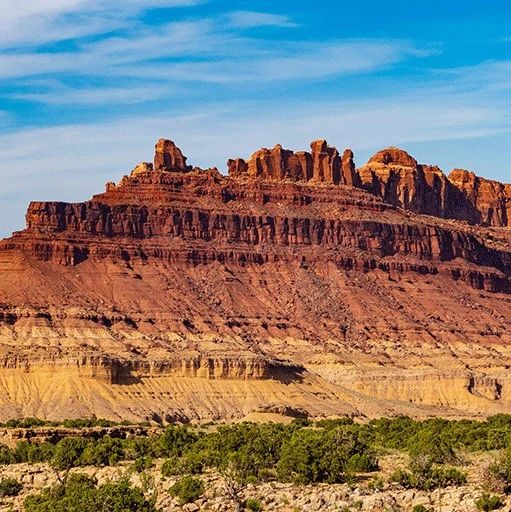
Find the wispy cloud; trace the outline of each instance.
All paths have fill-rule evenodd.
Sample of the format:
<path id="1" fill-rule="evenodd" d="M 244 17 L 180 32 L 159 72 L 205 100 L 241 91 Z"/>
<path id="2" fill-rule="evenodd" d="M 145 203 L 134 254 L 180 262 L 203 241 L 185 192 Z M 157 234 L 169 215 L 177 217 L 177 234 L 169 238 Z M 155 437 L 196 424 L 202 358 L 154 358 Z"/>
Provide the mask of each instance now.
<path id="1" fill-rule="evenodd" d="M 17 172 L 35 176 L 44 186 L 45 176 L 57 173 L 76 186 L 76 176 L 100 173 L 104 179 L 116 179 L 122 171 L 127 172 L 142 158 L 151 159 L 154 140 L 163 136 L 173 138 L 190 157 L 191 163 L 203 166 L 215 165 L 224 170 L 227 158 L 235 156 L 248 156 L 260 146 L 273 146 L 277 142 L 294 149 L 304 149 L 313 138 L 324 137 L 341 149 L 348 146 L 358 150 L 420 141 L 468 138 L 494 134 L 511 127 L 511 121 L 501 105 L 477 105 L 451 95 L 439 97 L 423 91 L 422 95 L 390 98 L 383 104 L 375 99 L 361 102 L 317 102 L 313 105 L 305 103 L 283 103 L 278 106 L 270 102 L 236 102 L 229 105 L 215 104 L 201 107 L 189 112 L 163 111 L 157 116 L 144 116 L 124 118 L 104 123 L 79 124 L 21 130 L 0 136 L 0 178 L 8 176 L 15 167 Z M 85 193 L 74 190 L 72 196 Z M 20 184 L 10 183 L 9 188 Z"/>
<path id="2" fill-rule="evenodd" d="M 262 12 L 248 11 L 239 10 L 229 13 L 227 17 L 231 26 L 244 29 L 266 26 L 288 27 L 292 28 L 300 26 L 286 15 Z"/>
<path id="3" fill-rule="evenodd" d="M 306 148 L 311 139 L 325 137 L 340 148 L 347 146 L 363 151 L 389 145 L 493 136 L 511 130 L 511 61 L 485 61 L 474 66 L 436 71 L 428 68 L 437 51 L 427 43 L 389 37 L 341 38 L 338 31 L 312 36 L 303 15 L 298 19 L 303 26 L 296 31 L 297 21 L 287 14 L 245 10 L 198 9 L 192 6 L 208 4 L 203 0 L 4 0 L 0 14 L 0 173 L 2 184 L 0 207 L 0 231 L 6 233 L 13 224 L 22 227 L 23 205 L 31 199 L 81 200 L 100 190 L 105 180 L 117 179 L 122 172 L 128 172 L 142 157 L 150 161 L 154 140 L 164 135 L 176 139 L 195 165 L 224 167 L 227 157 L 248 155 L 256 148 L 280 143 L 294 149 Z M 98 122 L 86 122 L 93 113 Z M 173 8 L 152 12 L 154 7 Z M 29 123 L 44 125 L 30 128 Z"/>
<path id="4" fill-rule="evenodd" d="M 97 88 L 91 87 L 79 88 L 70 88 L 58 83 L 49 87 L 46 91 L 36 92 L 14 93 L 10 97 L 14 99 L 29 101 L 51 105 L 80 105 L 87 106 L 107 104 L 113 105 L 118 104 L 133 104 L 147 102 L 163 97 L 177 94 L 179 90 L 176 88 L 172 88 L 165 84 L 158 84 L 141 86 L 119 87 L 105 87 Z"/>
<path id="5" fill-rule="evenodd" d="M 0 136 L 0 176 L 3 198 L 0 202 L 0 236 L 22 226 L 25 206 L 28 201 L 38 199 L 78 201 L 86 199 L 101 190 L 106 181 L 117 180 L 142 159 L 151 160 L 154 141 L 161 136 L 173 138 L 189 157 L 190 163 L 206 167 L 214 164 L 224 171 L 227 158 L 238 156 L 248 157 L 256 148 L 272 146 L 278 142 L 291 149 L 304 149 L 312 139 L 324 137 L 339 148 L 351 147 L 359 164 L 359 151 L 374 150 L 390 145 L 405 145 L 416 142 L 467 139 L 498 134 L 511 129 L 508 104 L 493 103 L 476 97 L 461 97 L 455 94 L 416 90 L 413 94 L 388 98 L 385 102 L 375 99 L 363 101 L 318 101 L 313 104 L 288 102 L 232 102 L 225 104 L 201 105 L 185 113 L 174 110 L 159 111 L 157 116 L 124 117 L 114 121 L 19 130 Z M 459 165 L 469 164 L 461 161 Z"/>
<path id="6" fill-rule="evenodd" d="M 479 89 L 482 87 L 496 92 L 501 91 L 507 91 L 511 89 L 511 60 L 487 60 L 475 65 L 444 69 L 436 70 L 437 74 L 451 77 L 451 86 L 460 89 L 474 88 Z"/>
<path id="7" fill-rule="evenodd" d="M 106 103 L 112 100 L 116 103 L 131 103 L 143 101 L 143 92 L 147 93 L 149 99 L 186 93 L 190 85 L 213 84 L 250 85 L 258 88 L 278 82 L 302 80 L 308 82 L 324 78 L 375 71 L 410 58 L 421 58 L 429 55 L 430 51 L 415 47 L 411 42 L 399 40 L 332 40 L 321 42 L 312 41 L 259 39 L 222 24 L 211 17 L 173 22 L 151 27 L 141 26 L 96 38 L 77 39 L 71 47 L 65 46 L 50 51 L 42 47 L 19 48 L 16 52 L 1 49 L 0 86 L 3 81 L 6 98 L 51 104 L 75 104 L 86 105 Z M 22 83 L 35 78 L 50 80 L 53 85 L 26 91 Z M 72 78 L 105 84 L 85 91 L 70 84 Z M 81 2 L 62 1 L 54 10 L 60 13 L 75 9 L 78 13 Z M 249 11 L 238 11 L 228 15 L 240 21 Z M 95 8 L 111 6 L 116 0 L 102 0 Z M 269 24 L 271 19 L 262 17 L 258 22 Z M 174 1 L 173 5 L 190 3 Z M 128 17 L 128 24 L 137 23 Z M 133 3 L 139 10 L 141 3 Z"/>
<path id="8" fill-rule="evenodd" d="M 21 46 L 28 46 L 96 34 L 107 33 L 134 23 L 136 15 L 145 9 L 157 7 L 181 7 L 199 4 L 205 0 L 22 0 L 4 0 L 0 14 L 0 48 L 13 48 L 17 49 Z"/>
<path id="9" fill-rule="evenodd" d="M 170 82 L 225 83 L 261 83 L 278 80 L 313 79 L 346 74 L 363 73 L 383 68 L 409 57 L 424 56 L 410 42 L 395 40 L 371 40 L 349 41 L 335 40 L 321 43 L 301 41 L 281 42 L 246 38 L 240 35 L 213 31 L 214 24 L 205 19 L 194 23 L 175 23 L 164 26 L 150 34 L 143 32 L 131 37 L 119 37 L 105 38 L 98 42 L 79 45 L 76 51 L 49 52 L 5 53 L 1 56 L 0 80 L 40 76 L 58 76 L 64 74 L 79 76 L 135 77 L 144 81 L 165 78 Z"/>

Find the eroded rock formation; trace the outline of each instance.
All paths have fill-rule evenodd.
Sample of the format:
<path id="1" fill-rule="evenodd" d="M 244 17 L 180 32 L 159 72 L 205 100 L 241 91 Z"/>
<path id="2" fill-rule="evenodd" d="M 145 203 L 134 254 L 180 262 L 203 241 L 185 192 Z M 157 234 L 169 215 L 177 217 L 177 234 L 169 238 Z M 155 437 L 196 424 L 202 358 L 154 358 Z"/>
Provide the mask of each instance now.
<path id="1" fill-rule="evenodd" d="M 403 150 L 388 147 L 357 170 L 351 150 L 340 153 L 323 140 L 313 141 L 310 152 L 296 152 L 277 146 L 255 152 L 248 161 L 238 158 L 227 161 L 229 176 L 192 167 L 173 142 L 161 138 L 156 145 L 154 164 L 142 163 L 116 184 L 109 181 L 105 191 L 82 203 L 32 202 L 27 211 L 27 228 L 0 242 L 0 419 L 19 415 L 55 418 L 90 415 L 169 421 L 232 418 L 269 410 L 301 410 L 313 415 L 439 414 L 460 416 L 485 415 L 511 408 L 511 381 L 507 370 L 510 354 L 511 254 L 508 218 L 510 186 L 483 179 L 465 171 L 454 170 L 448 177 L 437 167 L 420 164 Z"/>
<path id="2" fill-rule="evenodd" d="M 185 172 L 191 170 L 191 167 L 186 165 L 186 161 L 187 159 L 173 141 L 166 139 L 159 139 L 155 146 L 154 169 L 158 171 L 173 172 Z"/>
<path id="3" fill-rule="evenodd" d="M 437 166 L 421 165 L 405 151 L 395 148 L 388 148 L 375 154 L 359 171 L 365 189 L 391 204 L 420 213 L 461 220 L 474 224 L 498 226 L 509 226 L 509 213 L 511 197 L 511 186 L 477 177 L 473 172 L 455 169 L 447 177 Z"/>

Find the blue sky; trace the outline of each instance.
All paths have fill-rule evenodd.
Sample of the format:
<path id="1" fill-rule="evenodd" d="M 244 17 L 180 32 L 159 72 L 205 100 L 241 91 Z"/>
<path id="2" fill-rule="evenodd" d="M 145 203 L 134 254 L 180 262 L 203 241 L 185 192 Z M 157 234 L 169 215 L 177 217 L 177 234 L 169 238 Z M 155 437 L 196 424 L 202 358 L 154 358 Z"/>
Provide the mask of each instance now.
<path id="1" fill-rule="evenodd" d="M 280 143 L 292 149 L 305 149 L 314 138 L 325 138 L 340 149 L 351 146 L 360 165 L 375 151 L 390 144 L 404 147 L 421 162 L 437 164 L 447 172 L 454 167 L 469 168 L 480 175 L 510 182 L 511 147 L 511 3 L 507 1 L 422 2 L 398 1 L 341 1 L 101 0 L 3 0 L 0 22 L 0 237 L 23 227 L 28 200 L 83 200 L 103 189 L 104 181 L 117 180 L 142 160 L 151 160 L 155 140 L 160 137 L 173 138 L 193 163 L 202 166 L 216 165 L 223 171 L 228 157 L 247 156 L 259 147 Z"/>

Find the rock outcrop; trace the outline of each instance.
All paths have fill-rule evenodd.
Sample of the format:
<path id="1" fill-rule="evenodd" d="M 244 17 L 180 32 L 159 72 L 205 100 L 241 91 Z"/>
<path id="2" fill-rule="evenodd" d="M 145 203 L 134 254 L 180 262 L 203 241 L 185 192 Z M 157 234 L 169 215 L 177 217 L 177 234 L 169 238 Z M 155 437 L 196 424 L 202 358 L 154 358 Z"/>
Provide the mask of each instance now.
<path id="1" fill-rule="evenodd" d="M 376 153 L 360 168 L 356 170 L 352 150 L 346 149 L 341 157 L 336 148 L 329 146 L 324 139 L 311 142 L 311 152 L 286 150 L 280 144 L 271 149 L 264 148 L 254 153 L 248 162 L 241 158 L 230 159 L 227 164 L 228 175 L 233 178 L 246 178 L 274 181 L 304 182 L 347 185 L 365 190 L 394 206 L 418 213 L 465 221 L 472 224 L 508 227 L 511 205 L 511 186 L 494 181 L 478 177 L 473 172 L 455 169 L 447 177 L 439 167 L 419 163 L 405 151 L 394 147 L 387 148 Z"/>
<path id="2" fill-rule="evenodd" d="M 191 167 L 186 165 L 186 161 L 187 159 L 173 141 L 166 139 L 159 139 L 155 146 L 154 169 L 158 171 L 173 172 L 185 172 L 191 170 Z"/>
<path id="3" fill-rule="evenodd" d="M 311 143 L 311 152 L 295 152 L 279 146 L 258 151 L 247 161 L 240 158 L 228 160 L 229 176 L 192 167 L 173 142 L 162 139 L 157 143 L 154 164 L 142 163 L 116 184 L 109 181 L 105 191 L 82 203 L 32 202 L 27 210 L 27 228 L 0 242 L 0 418 L 25 415 L 54 418 L 94 414 L 118 419 L 199 420 L 242 417 L 259 410 L 303 410 L 312 415 L 386 415 L 390 414 L 474 416 L 506 411 L 511 407 L 511 379 L 508 374 L 511 286 L 511 233 L 508 228 L 509 186 L 483 179 L 465 171 L 454 171 L 447 177 L 439 168 L 421 164 L 401 149 L 383 149 L 357 170 L 351 149 L 341 154 L 322 139 Z"/>
<path id="4" fill-rule="evenodd" d="M 447 177 L 438 167 L 418 164 L 416 160 L 404 151 L 397 148 L 388 148 L 375 154 L 359 171 L 362 182 L 362 187 L 391 204 L 419 213 L 465 221 L 471 224 L 498 226 L 509 226 L 509 214 L 511 206 L 511 186 L 477 177 L 473 172 L 455 169 Z"/>
<path id="5" fill-rule="evenodd" d="M 449 182 L 458 189 L 466 200 L 455 203 L 452 214 L 453 218 L 457 218 L 466 219 L 473 223 L 479 223 L 487 225 L 500 226 L 510 226 L 511 220 L 511 184 L 503 184 L 496 181 L 485 179 L 477 176 L 472 172 L 460 169 L 454 169 L 448 176 Z"/>
<path id="6" fill-rule="evenodd" d="M 311 152 L 300 151 L 296 152 L 285 149 L 279 144 L 272 149 L 264 148 L 255 152 L 247 163 L 241 158 L 229 160 L 227 165 L 229 176 L 234 177 L 246 176 L 266 180 L 287 180 L 295 182 L 306 182 L 311 181 L 316 183 L 339 184 L 358 186 L 359 182 L 355 168 L 352 151 L 348 149 L 343 153 L 342 159 L 336 147 L 330 147 L 326 141 L 321 139 L 311 142 Z"/>

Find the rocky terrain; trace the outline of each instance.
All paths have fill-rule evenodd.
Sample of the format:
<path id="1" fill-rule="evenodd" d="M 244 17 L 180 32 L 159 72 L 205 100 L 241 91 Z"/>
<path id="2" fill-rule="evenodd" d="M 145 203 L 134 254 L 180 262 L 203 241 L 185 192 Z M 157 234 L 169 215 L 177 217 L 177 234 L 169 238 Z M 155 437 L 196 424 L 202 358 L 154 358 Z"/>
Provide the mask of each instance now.
<path id="1" fill-rule="evenodd" d="M 0 242 L 0 420 L 30 415 L 51 420 L 94 415 L 114 419 L 168 421 L 206 421 L 219 419 L 349 415 L 363 417 L 390 415 L 477 417 L 511 410 L 510 348 L 511 256 L 511 186 L 482 178 L 459 168 L 446 175 L 436 166 L 420 164 L 403 150 L 387 147 L 357 169 L 350 149 L 342 153 L 322 140 L 312 142 L 310 152 L 284 150 L 280 145 L 255 152 L 250 159 L 234 158 L 227 161 L 228 177 L 213 169 L 193 168 L 173 141 L 158 140 L 153 163 L 141 163 L 117 183 L 108 182 L 105 191 L 82 203 L 34 202 L 28 206 L 25 229 Z"/>
<path id="2" fill-rule="evenodd" d="M 414 506 L 421 505 L 432 511 L 469 512 L 478 511 L 475 502 L 483 493 L 480 483 L 482 465 L 487 462 L 479 457 L 470 464 L 470 481 L 465 485 L 429 491 L 407 490 L 396 484 L 384 482 L 389 472 L 402 460 L 390 455 L 385 461 L 379 474 L 353 484 L 326 484 L 304 485 L 274 482 L 248 484 L 240 488 L 239 497 L 244 500 L 251 499 L 259 501 L 262 510 L 285 512 L 353 512 L 359 510 L 366 512 L 411 512 Z M 168 490 L 180 477 L 162 478 L 159 461 L 153 469 L 141 475 L 133 471 L 128 464 L 101 468 L 89 467 L 73 469 L 71 473 L 80 473 L 95 477 L 99 483 L 114 481 L 128 475 L 133 485 L 144 488 L 149 495 L 157 494 L 157 506 L 163 512 L 196 512 L 200 511 L 215 512 L 230 512 L 236 510 L 236 502 L 229 496 L 225 478 L 213 471 L 201 477 L 205 488 L 204 494 L 194 502 L 181 505 L 177 499 L 169 495 Z M 0 505 L 0 511 L 21 510 L 23 501 L 27 496 L 56 483 L 64 476 L 44 464 L 16 464 L 0 468 L 0 478 L 14 478 L 23 484 L 23 489 L 19 496 L 5 499 Z M 503 498 L 504 511 L 511 507 L 511 498 Z M 374 482 L 382 482 L 374 489 Z"/>

